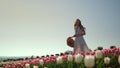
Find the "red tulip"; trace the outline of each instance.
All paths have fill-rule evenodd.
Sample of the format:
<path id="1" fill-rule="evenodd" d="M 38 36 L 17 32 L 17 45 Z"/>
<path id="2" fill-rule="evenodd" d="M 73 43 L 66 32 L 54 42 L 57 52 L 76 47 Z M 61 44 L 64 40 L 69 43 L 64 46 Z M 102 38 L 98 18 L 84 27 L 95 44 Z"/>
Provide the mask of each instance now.
<path id="1" fill-rule="evenodd" d="M 94 51 L 90 53 L 92 54 L 90 55 L 95 55 L 95 51 Z"/>
<path id="2" fill-rule="evenodd" d="M 90 52 L 86 52 L 86 55 L 90 55 Z"/>
<path id="3" fill-rule="evenodd" d="M 108 50 L 109 54 L 113 54 L 113 51 L 110 49 Z"/>
<path id="4" fill-rule="evenodd" d="M 84 57 L 85 57 L 85 53 L 83 52 L 79 53 Z"/>

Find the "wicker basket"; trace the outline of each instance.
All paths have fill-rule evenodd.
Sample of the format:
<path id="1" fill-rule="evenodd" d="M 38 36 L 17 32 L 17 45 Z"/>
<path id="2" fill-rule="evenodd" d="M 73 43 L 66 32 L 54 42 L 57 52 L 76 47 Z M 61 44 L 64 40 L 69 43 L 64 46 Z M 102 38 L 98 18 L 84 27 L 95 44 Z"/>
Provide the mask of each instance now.
<path id="1" fill-rule="evenodd" d="M 68 37 L 67 40 L 67 45 L 71 47 L 74 47 L 74 41 L 72 37 Z"/>

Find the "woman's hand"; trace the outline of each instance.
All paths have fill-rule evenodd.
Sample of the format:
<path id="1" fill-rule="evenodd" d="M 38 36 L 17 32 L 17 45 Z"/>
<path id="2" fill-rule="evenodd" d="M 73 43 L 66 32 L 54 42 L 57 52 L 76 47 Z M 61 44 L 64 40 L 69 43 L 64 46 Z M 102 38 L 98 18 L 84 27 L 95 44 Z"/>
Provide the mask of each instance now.
<path id="1" fill-rule="evenodd" d="M 76 34 L 72 36 L 72 37 L 76 37 Z"/>
<path id="2" fill-rule="evenodd" d="M 75 37 L 75 35 L 71 36 L 74 37 Z"/>
<path id="3" fill-rule="evenodd" d="M 81 34 L 76 34 L 71 37 L 79 37 L 83 35 Z"/>
<path id="4" fill-rule="evenodd" d="M 81 34 L 83 35 L 87 34 L 85 32 L 85 30 L 82 30 Z"/>

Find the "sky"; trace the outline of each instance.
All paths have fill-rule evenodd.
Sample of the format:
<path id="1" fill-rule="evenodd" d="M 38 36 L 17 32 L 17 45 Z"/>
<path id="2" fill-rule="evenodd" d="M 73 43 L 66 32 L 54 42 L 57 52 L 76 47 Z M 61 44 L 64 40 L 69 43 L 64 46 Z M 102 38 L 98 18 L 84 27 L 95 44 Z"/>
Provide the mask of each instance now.
<path id="1" fill-rule="evenodd" d="M 27 56 L 36 55 L 41 56 L 39 55 L 54 54 L 64 52 L 67 50 L 73 50 L 73 48 L 67 46 L 66 41 L 67 37 L 75 35 L 74 34 L 74 26 L 73 26 L 76 19 L 79 18 L 81 21 L 84 27 L 86 27 L 86 34 L 84 38 L 89 48 L 93 50 L 97 48 L 99 46 L 103 46 L 104 48 L 108 48 L 112 45 L 116 45 L 118 48 L 120 45 L 120 0 L 0 0 L 0 56 Z"/>

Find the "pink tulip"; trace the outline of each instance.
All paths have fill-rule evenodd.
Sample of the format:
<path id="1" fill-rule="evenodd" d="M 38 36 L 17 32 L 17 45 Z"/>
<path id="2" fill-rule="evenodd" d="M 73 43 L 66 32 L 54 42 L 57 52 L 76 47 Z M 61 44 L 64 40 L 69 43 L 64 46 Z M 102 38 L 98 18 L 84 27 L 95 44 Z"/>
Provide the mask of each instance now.
<path id="1" fill-rule="evenodd" d="M 56 59 L 56 56 L 50 56 L 52 57 L 48 57 L 51 59 Z"/>
<path id="2" fill-rule="evenodd" d="M 50 63 L 50 60 L 49 59 L 45 61 L 46 64 Z"/>
<path id="3" fill-rule="evenodd" d="M 118 55 L 119 54 L 119 50 L 115 50 L 115 55 Z"/>
<path id="4" fill-rule="evenodd" d="M 22 63 L 17 63 L 16 65 L 17 67 L 22 65 L 20 64 Z"/>
<path id="5" fill-rule="evenodd" d="M 38 65 L 39 64 L 39 60 L 34 60 L 33 63 L 34 65 Z"/>
<path id="6" fill-rule="evenodd" d="M 113 52 L 114 54 L 116 49 L 117 51 L 117 48 L 113 48 L 113 50 L 112 48 Z"/>
<path id="7" fill-rule="evenodd" d="M 16 65 L 14 64 L 11 65 L 12 68 L 16 68 Z"/>
<path id="8" fill-rule="evenodd" d="M 50 58 L 51 62 L 56 62 L 56 59 L 51 59 Z"/>
<path id="9" fill-rule="evenodd" d="M 24 67 L 26 65 L 23 63 L 21 63 L 21 67 Z"/>
<path id="10" fill-rule="evenodd" d="M 33 60 L 30 60 L 29 63 L 32 64 L 33 64 Z"/>
<path id="11" fill-rule="evenodd" d="M 54 56 L 50 57 L 49 56 L 50 62 L 56 62 L 56 57 Z"/>
<path id="12" fill-rule="evenodd" d="M 22 63 L 18 63 L 17 66 L 24 67 L 24 63 L 20 62 Z"/>
<path id="13" fill-rule="evenodd" d="M 74 60 L 76 55 L 76 54 L 74 54 L 73 57 Z"/>
<path id="14" fill-rule="evenodd" d="M 43 58 L 44 61 L 48 60 L 48 58 Z"/>
<path id="15" fill-rule="evenodd" d="M 108 50 L 106 49 L 104 50 L 102 50 L 103 57 L 104 56 L 105 56 L 109 54 Z"/>
<path id="16" fill-rule="evenodd" d="M 118 49 L 120 54 L 120 47 Z"/>
<path id="17" fill-rule="evenodd" d="M 105 51 L 102 51 L 103 56 L 105 56 Z"/>
<path id="18" fill-rule="evenodd" d="M 10 65 L 6 65 L 5 68 L 11 68 L 11 66 Z"/>
<path id="19" fill-rule="evenodd" d="M 110 49 L 108 50 L 109 54 L 113 54 L 113 53 L 112 49 Z"/>
<path id="20" fill-rule="evenodd" d="M 65 55 L 63 56 L 62 57 L 63 60 L 67 60 L 68 55 Z"/>

